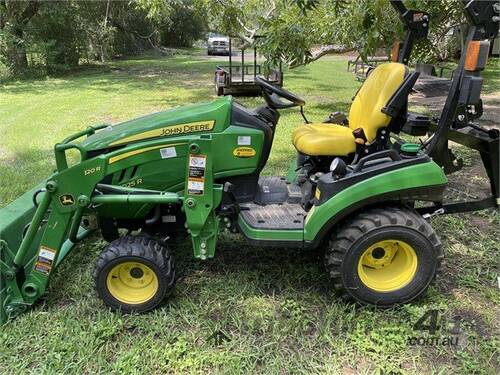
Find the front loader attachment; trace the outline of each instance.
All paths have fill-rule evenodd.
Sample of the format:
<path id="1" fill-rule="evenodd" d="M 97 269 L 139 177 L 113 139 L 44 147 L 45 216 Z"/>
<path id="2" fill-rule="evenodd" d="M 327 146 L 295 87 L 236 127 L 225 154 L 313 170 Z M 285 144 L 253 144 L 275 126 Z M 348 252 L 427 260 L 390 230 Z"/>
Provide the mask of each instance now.
<path id="1" fill-rule="evenodd" d="M 51 182 L 38 186 L 27 192 L 7 206 L 0 210 L 0 325 L 4 324 L 8 319 L 23 312 L 39 298 L 44 292 L 48 282 L 49 275 L 65 257 L 77 241 L 82 239 L 88 235 L 90 231 L 80 227 L 81 215 L 81 210 L 72 214 L 62 213 L 55 209 L 53 194 L 47 192 L 47 188 L 51 189 Z"/>
<path id="2" fill-rule="evenodd" d="M 84 215 L 96 216 L 99 209 L 110 210 L 118 207 L 135 212 L 136 207 L 176 204 L 182 204 L 184 197 L 175 192 L 135 188 L 101 183 L 105 177 L 124 170 L 132 164 L 144 163 L 144 151 L 152 151 L 147 154 L 150 161 L 164 160 L 163 154 L 157 151 L 164 146 L 165 139 L 151 140 L 147 149 L 141 143 L 123 147 L 113 151 L 89 158 L 85 149 L 75 140 L 85 136 L 89 137 L 107 126 L 99 125 L 82 131 L 67 138 L 61 143 L 55 144 L 55 155 L 57 172 L 48 178 L 46 182 L 29 191 L 7 206 L 0 210 L 0 325 L 24 311 L 33 304 L 45 293 L 51 275 L 77 242 L 83 240 L 92 230 L 81 226 Z M 203 231 L 207 228 L 202 224 L 209 218 L 195 214 L 200 210 L 212 211 L 206 207 L 220 202 L 220 194 L 216 194 L 219 200 L 199 203 L 194 198 L 190 200 L 193 221 L 199 224 L 199 228 L 193 227 L 193 236 L 198 235 L 200 248 L 208 245 L 210 249 L 216 245 L 209 235 Z M 80 162 L 69 167 L 65 152 L 70 149 L 77 149 L 80 153 Z M 200 139 L 199 144 L 191 146 L 198 150 L 206 143 Z"/>
<path id="3" fill-rule="evenodd" d="M 12 278 L 11 270 L 15 256 L 15 249 L 19 248 L 22 242 L 23 236 L 34 216 L 36 209 L 33 199 L 34 195 L 44 186 L 41 185 L 24 194 L 16 200 L 4 208 L 0 210 L 0 310 L 0 325 L 4 324 L 8 318 L 14 312 L 6 308 L 9 302 L 16 299 L 16 291 L 12 287 L 8 286 L 7 279 Z M 31 245 L 30 252 L 34 252 L 38 246 L 40 239 L 40 233 L 37 232 Z"/>

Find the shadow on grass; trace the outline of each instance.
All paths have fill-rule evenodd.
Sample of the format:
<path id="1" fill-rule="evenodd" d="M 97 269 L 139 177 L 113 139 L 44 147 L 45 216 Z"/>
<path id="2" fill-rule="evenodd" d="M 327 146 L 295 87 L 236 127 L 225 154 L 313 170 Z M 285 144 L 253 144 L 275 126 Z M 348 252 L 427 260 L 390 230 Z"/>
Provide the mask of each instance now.
<path id="1" fill-rule="evenodd" d="M 15 80 L 2 83 L 4 93 L 13 94 L 47 94 L 47 91 L 61 89 L 70 90 L 97 89 L 103 91 L 116 91 L 125 90 L 129 91 L 140 90 L 152 90 L 162 88 L 167 89 L 171 87 L 192 88 L 201 85 L 211 86 L 212 82 L 211 77 L 215 69 L 216 62 L 206 61 L 187 56 L 181 57 L 175 57 L 160 59 L 137 59 L 122 61 L 114 61 L 102 66 L 90 66 L 50 78 L 38 79 Z"/>
<path id="2" fill-rule="evenodd" d="M 181 242 L 177 241 L 176 250 L 183 249 L 176 252 L 179 283 L 182 284 L 184 279 L 192 277 L 198 277 L 201 272 L 203 278 L 222 280 L 229 278 L 245 279 L 256 287 L 250 294 L 255 295 L 270 294 L 274 295 L 287 294 L 300 294 L 304 292 L 313 292 L 324 298 L 331 295 L 328 276 L 322 265 L 321 252 L 317 250 L 303 251 L 302 249 L 253 247 L 246 242 L 242 236 L 230 234 L 223 234 L 218 241 L 215 258 L 202 262 L 193 258 L 192 250 L 189 239 Z"/>

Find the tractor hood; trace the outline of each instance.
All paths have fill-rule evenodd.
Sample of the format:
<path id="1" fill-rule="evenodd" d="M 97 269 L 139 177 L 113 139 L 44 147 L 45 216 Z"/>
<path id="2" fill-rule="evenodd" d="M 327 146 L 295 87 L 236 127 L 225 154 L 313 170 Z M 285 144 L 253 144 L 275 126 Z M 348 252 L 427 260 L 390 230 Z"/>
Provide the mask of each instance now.
<path id="1" fill-rule="evenodd" d="M 100 131 L 84 140 L 80 145 L 84 150 L 89 151 L 109 149 L 155 138 L 223 131 L 228 126 L 230 119 L 230 111 L 232 103 L 232 99 L 229 95 L 210 102 L 185 106 L 144 116 L 128 121 L 111 126 Z"/>

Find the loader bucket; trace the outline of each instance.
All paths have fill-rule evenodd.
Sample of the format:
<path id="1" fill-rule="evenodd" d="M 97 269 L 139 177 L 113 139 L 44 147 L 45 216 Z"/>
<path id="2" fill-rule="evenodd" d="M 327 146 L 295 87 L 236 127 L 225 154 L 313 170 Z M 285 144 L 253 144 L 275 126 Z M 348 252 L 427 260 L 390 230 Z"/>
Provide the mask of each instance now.
<path id="1" fill-rule="evenodd" d="M 5 207 L 0 210 L 0 300 L 0 325 L 5 323 L 9 315 L 5 308 L 7 303 L 11 297 L 12 291 L 7 288 L 5 273 L 6 269 L 12 267 L 14 257 L 21 243 L 26 226 L 30 223 L 35 212 L 36 208 L 33 202 L 33 196 L 35 192 L 42 188 L 44 183 L 27 192 Z M 39 231 L 31 245 L 33 249 L 38 247 L 42 231 Z"/>

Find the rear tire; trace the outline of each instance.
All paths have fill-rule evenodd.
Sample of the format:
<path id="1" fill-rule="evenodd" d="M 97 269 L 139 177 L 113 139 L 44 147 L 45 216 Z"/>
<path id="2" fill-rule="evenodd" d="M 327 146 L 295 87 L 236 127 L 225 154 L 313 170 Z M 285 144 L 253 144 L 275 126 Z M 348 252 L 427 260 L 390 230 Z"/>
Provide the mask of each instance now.
<path id="1" fill-rule="evenodd" d="M 153 238 L 142 236 L 125 236 L 112 242 L 103 251 L 97 261 L 94 273 L 95 288 L 99 296 L 107 306 L 114 310 L 120 310 L 127 313 L 137 312 L 141 313 L 154 309 L 168 296 L 172 293 L 175 282 L 175 261 L 165 244 Z"/>
<path id="2" fill-rule="evenodd" d="M 339 292 L 344 299 L 353 299 L 361 303 L 387 307 L 397 304 L 407 303 L 423 295 L 441 267 L 443 255 L 441 242 L 432 228 L 419 214 L 409 208 L 394 208 L 372 209 L 358 215 L 348 222 L 333 235 L 325 255 L 325 264 L 332 280 L 334 289 Z"/>

